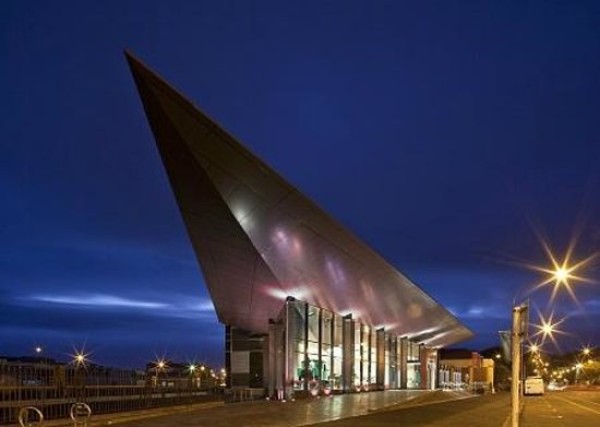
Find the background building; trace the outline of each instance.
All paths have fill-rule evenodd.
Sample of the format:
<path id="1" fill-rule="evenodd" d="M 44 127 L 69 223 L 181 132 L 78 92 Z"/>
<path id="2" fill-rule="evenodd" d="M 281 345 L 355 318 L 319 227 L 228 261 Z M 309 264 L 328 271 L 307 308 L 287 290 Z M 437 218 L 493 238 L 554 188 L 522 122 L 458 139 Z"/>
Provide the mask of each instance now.
<path id="1" fill-rule="evenodd" d="M 484 357 L 479 353 L 464 349 L 442 349 L 439 356 L 440 376 L 443 378 L 439 385 L 443 387 L 462 387 L 474 392 L 479 392 L 481 393 L 494 391 L 494 374 L 495 364 L 494 359 Z"/>

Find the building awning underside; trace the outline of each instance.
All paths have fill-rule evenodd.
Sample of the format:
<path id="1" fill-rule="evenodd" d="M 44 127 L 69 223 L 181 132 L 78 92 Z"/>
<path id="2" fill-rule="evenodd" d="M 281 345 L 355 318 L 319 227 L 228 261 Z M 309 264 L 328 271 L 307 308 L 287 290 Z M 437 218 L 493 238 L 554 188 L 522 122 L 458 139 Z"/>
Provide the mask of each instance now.
<path id="1" fill-rule="evenodd" d="M 136 59 L 128 55 L 128 60 L 162 159 L 220 321 L 225 324 L 257 332 L 267 332 L 268 319 L 276 317 L 286 297 L 291 296 L 344 315 L 351 313 L 354 319 L 430 346 L 444 346 L 470 338 L 473 333 L 443 307 L 269 167 L 164 81 Z"/>

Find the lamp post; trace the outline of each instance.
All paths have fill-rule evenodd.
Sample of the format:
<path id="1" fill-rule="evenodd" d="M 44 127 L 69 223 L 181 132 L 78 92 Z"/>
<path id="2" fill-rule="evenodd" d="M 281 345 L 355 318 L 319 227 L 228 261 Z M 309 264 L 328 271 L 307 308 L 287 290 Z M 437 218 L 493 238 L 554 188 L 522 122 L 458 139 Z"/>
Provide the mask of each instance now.
<path id="1" fill-rule="evenodd" d="M 167 365 L 164 359 L 160 359 L 155 362 L 155 369 L 154 386 L 157 387 L 158 385 L 158 380 L 159 372 L 165 369 Z"/>
<path id="2" fill-rule="evenodd" d="M 577 363 L 575 366 L 575 384 L 579 384 L 579 380 L 580 372 L 583 367 L 583 364 L 581 363 Z"/>
<path id="3" fill-rule="evenodd" d="M 72 356 L 72 362 L 75 367 L 75 381 L 76 385 L 77 397 L 78 401 L 83 401 L 85 398 L 85 381 L 83 371 L 88 368 L 86 366 L 89 360 L 88 358 L 88 354 L 86 354 L 84 349 L 80 350 L 75 350 L 75 352 Z"/>
<path id="4" fill-rule="evenodd" d="M 196 365 L 192 363 L 188 366 L 188 370 L 190 374 L 191 380 L 191 388 L 194 388 L 196 385 L 195 370 L 196 372 Z"/>

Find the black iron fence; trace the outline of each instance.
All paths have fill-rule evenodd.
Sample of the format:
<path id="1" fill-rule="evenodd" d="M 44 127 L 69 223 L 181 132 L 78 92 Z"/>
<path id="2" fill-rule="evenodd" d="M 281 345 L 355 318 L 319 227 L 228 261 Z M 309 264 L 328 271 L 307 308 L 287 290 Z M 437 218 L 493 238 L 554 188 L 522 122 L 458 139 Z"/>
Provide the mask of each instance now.
<path id="1" fill-rule="evenodd" d="M 79 368 L 55 364 L 37 364 L 9 363 L 0 363 L 0 425 L 17 425 L 20 408 L 31 406 L 39 409 L 46 420 L 67 418 L 73 404 L 79 402 L 86 403 L 91 409 L 93 414 L 102 414 L 212 401 L 223 399 L 222 390 L 206 378 L 203 383 L 202 377 L 172 377 L 160 372 L 149 373 L 99 367 Z"/>

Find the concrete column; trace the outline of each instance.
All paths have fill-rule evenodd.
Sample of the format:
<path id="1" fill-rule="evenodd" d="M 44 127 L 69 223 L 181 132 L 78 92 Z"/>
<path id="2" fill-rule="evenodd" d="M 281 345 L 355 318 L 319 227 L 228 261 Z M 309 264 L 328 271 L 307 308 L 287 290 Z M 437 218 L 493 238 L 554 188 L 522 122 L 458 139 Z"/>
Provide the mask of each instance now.
<path id="1" fill-rule="evenodd" d="M 428 367 L 429 353 L 429 349 L 422 344 L 419 344 L 419 357 L 420 365 L 419 367 L 421 380 L 420 383 L 420 389 L 424 390 L 428 390 L 429 376 Z"/>
<path id="2" fill-rule="evenodd" d="M 401 375 L 400 388 L 403 389 L 407 389 L 407 367 L 408 345 L 408 339 L 404 337 L 400 339 L 400 357 L 398 363 L 400 370 Z"/>
<path id="3" fill-rule="evenodd" d="M 385 333 L 384 328 L 381 328 L 376 331 L 376 384 L 377 390 L 384 390 L 385 366 Z"/>
<path id="4" fill-rule="evenodd" d="M 343 318 L 343 353 L 342 376 L 342 387 L 345 392 L 351 391 L 352 385 L 352 375 L 354 360 L 354 324 L 351 313 Z"/>

